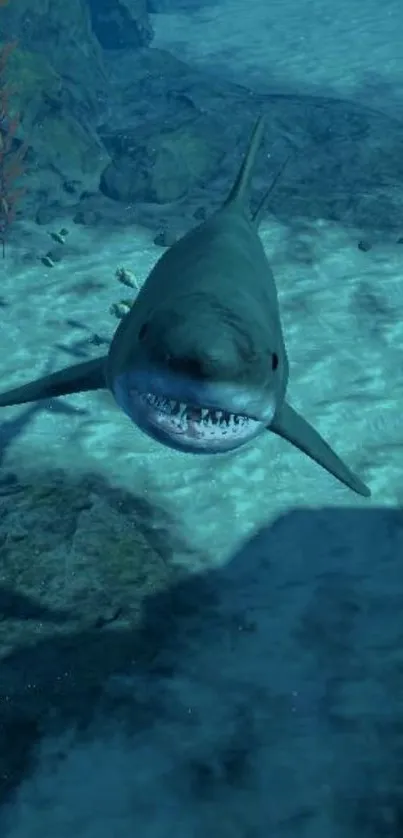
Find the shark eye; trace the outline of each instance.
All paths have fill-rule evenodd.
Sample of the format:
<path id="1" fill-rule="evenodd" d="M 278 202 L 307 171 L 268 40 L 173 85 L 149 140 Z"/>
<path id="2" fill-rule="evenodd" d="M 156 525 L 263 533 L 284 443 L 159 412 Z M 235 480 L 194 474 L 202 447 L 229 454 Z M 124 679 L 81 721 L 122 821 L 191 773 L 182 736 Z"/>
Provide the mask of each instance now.
<path id="1" fill-rule="evenodd" d="M 140 328 L 138 336 L 140 341 L 144 340 L 144 339 L 146 336 L 149 326 L 150 325 L 146 322 Z"/>
<path id="2" fill-rule="evenodd" d="M 184 370 L 189 376 L 197 378 L 203 378 L 203 367 L 199 360 L 194 358 L 186 358 L 184 366 Z"/>
<path id="3" fill-rule="evenodd" d="M 271 357 L 271 363 L 272 371 L 275 371 L 277 368 L 279 363 L 279 359 L 277 354 L 275 353 L 273 353 Z"/>

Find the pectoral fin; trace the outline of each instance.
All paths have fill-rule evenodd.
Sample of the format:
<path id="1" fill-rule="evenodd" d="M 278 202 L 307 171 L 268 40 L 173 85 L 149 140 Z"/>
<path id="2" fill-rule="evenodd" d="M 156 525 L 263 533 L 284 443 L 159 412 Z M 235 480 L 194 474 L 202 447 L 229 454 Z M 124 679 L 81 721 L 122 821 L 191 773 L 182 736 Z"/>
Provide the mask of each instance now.
<path id="1" fill-rule="evenodd" d="M 340 481 L 355 492 L 368 498 L 371 493 L 369 488 L 355 475 L 349 469 L 313 427 L 288 404 L 284 403 L 280 410 L 276 414 L 275 418 L 268 429 L 285 439 L 298 448 Z"/>
<path id="2" fill-rule="evenodd" d="M 82 392 L 106 388 L 104 370 L 106 358 L 104 357 L 71 366 L 30 382 L 26 384 L 0 394 L 0 407 L 27 403 Z"/>

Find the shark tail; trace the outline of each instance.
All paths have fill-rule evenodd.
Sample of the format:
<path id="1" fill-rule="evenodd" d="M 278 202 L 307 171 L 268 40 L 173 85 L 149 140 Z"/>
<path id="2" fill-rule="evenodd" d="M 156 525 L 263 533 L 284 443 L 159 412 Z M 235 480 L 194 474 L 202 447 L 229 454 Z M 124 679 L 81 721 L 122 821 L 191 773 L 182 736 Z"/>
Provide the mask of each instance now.
<path id="1" fill-rule="evenodd" d="M 0 407 L 22 404 L 87 391 L 106 389 L 106 384 L 104 370 L 107 357 L 97 359 L 70 366 L 26 384 L 0 394 Z"/>

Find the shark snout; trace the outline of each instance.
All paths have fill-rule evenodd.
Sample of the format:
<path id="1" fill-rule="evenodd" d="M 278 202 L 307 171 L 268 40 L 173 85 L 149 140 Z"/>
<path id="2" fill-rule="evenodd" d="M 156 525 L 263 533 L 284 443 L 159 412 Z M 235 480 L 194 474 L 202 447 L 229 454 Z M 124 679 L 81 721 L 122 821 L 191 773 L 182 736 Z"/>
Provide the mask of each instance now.
<path id="1" fill-rule="evenodd" d="M 205 334 L 203 340 L 183 341 L 179 335 L 175 335 L 169 340 L 161 340 L 150 354 L 150 360 L 155 362 L 165 370 L 176 376 L 203 382 L 232 378 L 236 379 L 240 374 L 242 365 L 239 355 L 234 346 L 223 337 L 209 336 Z"/>

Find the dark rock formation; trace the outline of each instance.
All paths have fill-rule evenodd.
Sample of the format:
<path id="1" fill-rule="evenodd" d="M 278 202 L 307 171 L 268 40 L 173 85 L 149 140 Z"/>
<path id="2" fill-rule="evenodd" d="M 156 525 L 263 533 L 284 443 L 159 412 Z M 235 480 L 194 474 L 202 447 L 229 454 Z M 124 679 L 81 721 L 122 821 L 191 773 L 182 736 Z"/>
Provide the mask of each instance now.
<path id="1" fill-rule="evenodd" d="M 149 45 L 153 37 L 153 32 L 147 9 L 147 0 L 88 0 L 91 14 L 93 31 L 99 42 L 104 49 L 112 49 L 135 48 Z"/>
<path id="2" fill-rule="evenodd" d="M 162 204 L 177 201 L 187 195 L 195 186 L 207 181 L 214 173 L 224 153 L 213 134 L 209 129 L 208 120 L 196 120 L 172 130 L 165 130 L 156 137 L 152 136 L 142 143 L 133 138 L 126 137 L 125 147 L 121 152 L 106 168 L 101 178 L 101 190 L 105 195 L 119 201 L 130 202 L 138 200 Z"/>

